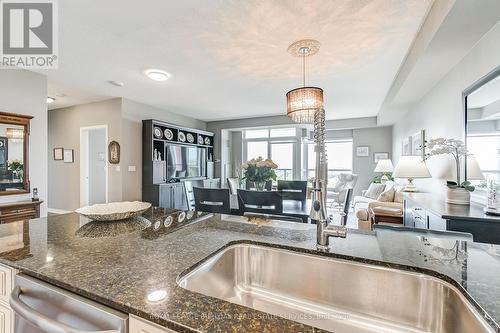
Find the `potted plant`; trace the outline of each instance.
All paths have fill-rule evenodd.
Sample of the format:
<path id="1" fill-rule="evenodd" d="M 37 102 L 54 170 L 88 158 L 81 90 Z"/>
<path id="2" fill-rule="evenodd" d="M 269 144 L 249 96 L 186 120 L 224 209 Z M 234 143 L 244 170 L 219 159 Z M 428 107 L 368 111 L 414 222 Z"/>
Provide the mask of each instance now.
<path id="1" fill-rule="evenodd" d="M 446 202 L 455 204 L 470 205 L 470 192 L 474 191 L 475 187 L 470 184 L 472 183 L 465 178 L 462 182 L 461 175 L 461 168 L 462 162 L 468 154 L 467 148 L 462 140 L 452 139 L 436 138 L 425 142 L 425 147 L 429 149 L 429 151 L 425 156 L 425 160 L 432 156 L 448 154 L 452 155 L 454 159 L 456 171 L 456 180 L 451 181 L 447 181 L 447 193 Z"/>
<path id="2" fill-rule="evenodd" d="M 255 188 L 260 191 L 264 190 L 266 182 L 270 180 L 276 180 L 277 176 L 274 170 L 279 167 L 270 159 L 265 160 L 261 157 L 256 158 L 258 159 L 253 159 L 247 162 L 242 164 L 242 168 L 244 171 L 244 175 L 243 179 L 253 183 Z"/>
<path id="3" fill-rule="evenodd" d="M 23 164 L 21 161 L 17 160 L 11 160 L 13 161 L 8 161 L 8 169 L 12 171 L 14 176 L 18 179 L 22 180 L 23 176 Z"/>

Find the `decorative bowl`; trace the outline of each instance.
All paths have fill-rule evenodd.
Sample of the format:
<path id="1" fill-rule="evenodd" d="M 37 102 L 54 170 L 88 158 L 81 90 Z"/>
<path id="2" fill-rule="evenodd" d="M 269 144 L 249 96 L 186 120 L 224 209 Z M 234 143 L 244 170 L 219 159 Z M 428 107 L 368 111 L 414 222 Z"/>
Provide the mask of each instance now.
<path id="1" fill-rule="evenodd" d="M 115 221 L 122 220 L 134 217 L 141 214 L 151 207 L 151 203 L 135 201 L 133 202 L 124 201 L 126 202 L 116 202 L 104 204 L 97 204 L 90 206 L 83 207 L 76 210 L 75 212 L 88 218 L 95 221 Z"/>

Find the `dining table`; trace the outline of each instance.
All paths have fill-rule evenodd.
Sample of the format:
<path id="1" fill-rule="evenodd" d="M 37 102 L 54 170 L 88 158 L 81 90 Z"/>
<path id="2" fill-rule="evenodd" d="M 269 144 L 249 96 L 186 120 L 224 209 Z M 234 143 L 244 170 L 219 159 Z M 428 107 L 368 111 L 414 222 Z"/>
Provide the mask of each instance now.
<path id="1" fill-rule="evenodd" d="M 307 199 L 303 202 L 295 200 L 291 200 L 283 199 L 283 209 L 281 215 L 291 217 L 300 218 L 303 223 L 310 223 L 309 216 L 311 208 L 312 203 L 312 199 Z M 234 215 L 241 215 L 239 208 L 238 198 L 237 194 L 230 194 L 230 203 L 231 213 Z"/>

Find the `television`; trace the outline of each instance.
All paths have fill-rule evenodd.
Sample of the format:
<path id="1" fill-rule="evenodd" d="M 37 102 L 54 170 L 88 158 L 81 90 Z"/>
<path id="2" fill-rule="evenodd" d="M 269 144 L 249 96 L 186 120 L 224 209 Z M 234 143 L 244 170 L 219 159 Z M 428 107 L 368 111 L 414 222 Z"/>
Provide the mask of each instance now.
<path id="1" fill-rule="evenodd" d="M 166 145 L 165 152 L 167 168 L 166 173 L 167 179 L 177 179 L 206 177 L 206 148 L 191 146 L 170 144 Z"/>

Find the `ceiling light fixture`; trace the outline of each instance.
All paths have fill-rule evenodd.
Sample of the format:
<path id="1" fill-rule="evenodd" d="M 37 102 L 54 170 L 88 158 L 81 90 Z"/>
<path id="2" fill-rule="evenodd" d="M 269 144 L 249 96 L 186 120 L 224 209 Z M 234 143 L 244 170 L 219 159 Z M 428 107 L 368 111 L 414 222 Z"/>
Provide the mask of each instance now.
<path id="1" fill-rule="evenodd" d="M 314 123 L 314 116 L 317 110 L 323 110 L 323 89 L 316 87 L 307 87 L 305 83 L 305 58 L 314 55 L 319 51 L 320 45 L 319 41 L 315 40 L 308 39 L 295 42 L 288 47 L 288 52 L 293 55 L 298 57 L 302 57 L 303 71 L 303 86 L 289 91 L 286 95 L 287 101 L 287 114 L 294 122 L 308 124 Z"/>
<path id="2" fill-rule="evenodd" d="M 115 86 L 119 87 L 123 87 L 124 86 L 124 82 L 121 81 L 109 80 L 108 83 Z"/>
<path id="3" fill-rule="evenodd" d="M 148 69 L 144 71 L 144 74 L 154 81 L 157 81 L 162 82 L 168 80 L 171 76 L 170 74 L 162 70 L 156 69 Z"/>
<path id="4" fill-rule="evenodd" d="M 46 103 L 49 104 L 53 103 L 53 101 L 54 103 L 56 99 L 52 97 L 47 97 L 46 99 Z"/>

